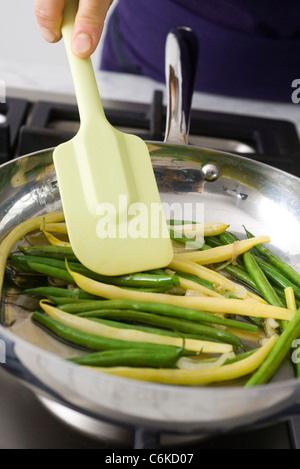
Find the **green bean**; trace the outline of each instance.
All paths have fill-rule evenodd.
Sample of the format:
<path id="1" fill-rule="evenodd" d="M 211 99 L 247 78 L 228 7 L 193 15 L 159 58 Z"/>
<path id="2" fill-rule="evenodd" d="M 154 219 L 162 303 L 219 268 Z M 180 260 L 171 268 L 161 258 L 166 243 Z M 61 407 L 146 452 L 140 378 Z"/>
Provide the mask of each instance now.
<path id="1" fill-rule="evenodd" d="M 229 358 L 224 362 L 223 367 L 224 365 L 228 365 L 234 363 L 235 363 L 249 357 L 250 356 L 258 350 L 259 349 L 252 349 L 254 350 L 247 351 L 241 354 L 236 355 L 234 358 Z"/>
<path id="2" fill-rule="evenodd" d="M 292 319 L 279 337 L 275 345 L 268 356 L 263 363 L 259 368 L 249 380 L 245 386 L 248 387 L 267 383 L 272 377 L 278 369 L 287 355 L 291 348 L 294 341 L 299 337 L 300 333 L 300 309 L 298 309 L 295 315 Z"/>
<path id="3" fill-rule="evenodd" d="M 265 320 L 264 318 L 254 317 L 245 317 L 245 318 L 258 328 L 262 328 L 264 326 Z"/>
<path id="4" fill-rule="evenodd" d="M 99 300 L 99 297 L 88 293 L 78 288 L 68 288 L 50 287 L 46 287 L 42 286 L 44 287 L 39 287 L 23 290 L 22 294 L 26 294 L 38 296 L 45 297 L 49 298 L 49 296 L 57 297 L 72 298 L 76 299 L 95 300 L 95 299 Z"/>
<path id="5" fill-rule="evenodd" d="M 159 275 L 165 275 L 166 273 L 163 269 L 159 268 L 161 269 L 156 269 L 148 271 L 143 272 L 145 273 Z"/>
<path id="6" fill-rule="evenodd" d="M 196 323 L 191 321 L 179 319 L 170 318 L 151 313 L 139 312 L 132 310 L 97 310 L 85 313 L 80 313 L 79 316 L 84 317 L 91 317 L 106 318 L 116 320 L 122 320 L 126 322 L 130 321 L 166 328 L 177 332 L 190 333 L 194 335 L 200 335 L 234 345 L 240 348 L 243 348 L 243 344 L 239 338 L 233 334 L 225 330 L 218 329 L 214 327 Z"/>
<path id="7" fill-rule="evenodd" d="M 175 219 L 171 219 L 166 221 L 169 226 L 181 226 L 186 224 L 188 225 L 193 224 L 197 224 L 197 222 L 195 221 L 178 220 Z"/>
<path id="8" fill-rule="evenodd" d="M 257 290 L 256 284 L 246 270 L 240 259 L 239 260 L 239 265 L 234 265 L 228 264 L 223 270 L 228 273 L 235 278 L 241 281 L 251 287 L 256 294 L 261 295 L 260 291 Z M 225 244 L 230 244 L 240 239 L 237 236 L 229 232 L 225 231 L 219 236 L 220 240 L 220 245 Z M 257 318 L 249 317 L 248 319 L 253 323 L 260 327 L 263 324 L 264 320 L 263 318 Z"/>
<path id="9" fill-rule="evenodd" d="M 175 230 L 169 228 L 170 237 L 172 240 L 182 244 L 187 245 L 190 249 L 201 250 L 203 249 L 204 243 L 203 241 L 199 241 L 194 237 L 192 238 L 185 235 Z M 206 246 L 207 249 L 211 248 L 208 246 Z"/>
<path id="10" fill-rule="evenodd" d="M 238 266 L 232 265 L 228 265 L 223 269 L 231 275 L 239 280 L 240 280 L 249 286 L 258 293 L 256 284 L 252 278 L 248 273 L 248 272 Z"/>
<path id="11" fill-rule="evenodd" d="M 70 313 L 77 313 L 103 309 L 133 309 L 137 311 L 141 311 L 159 314 L 165 316 L 184 319 L 197 322 L 212 323 L 254 332 L 257 331 L 257 327 L 253 325 L 248 324 L 238 321 L 220 317 L 213 314 L 188 308 L 160 303 L 137 302 L 133 300 L 100 300 L 95 302 L 90 301 L 85 304 L 73 304 L 60 306 L 60 310 Z"/>
<path id="12" fill-rule="evenodd" d="M 261 244 L 255 246 L 255 251 L 265 258 L 272 264 L 276 267 L 286 276 L 290 279 L 300 288 L 300 275 L 289 265 L 263 245 Z M 250 238 L 255 237 L 244 227 L 247 237 Z"/>
<path id="13" fill-rule="evenodd" d="M 173 285 L 174 286 L 179 286 L 179 281 L 175 276 L 171 276 L 165 273 L 162 275 L 158 275 L 143 273 L 132 274 L 113 277 L 104 276 L 91 271 L 78 262 L 67 262 L 70 269 L 85 276 L 101 282 L 122 286 L 131 287 L 160 287 Z M 34 256 L 19 256 L 13 255 L 9 257 L 13 263 L 18 262 L 24 265 L 29 265 L 33 263 L 63 270 L 67 270 L 65 262 L 57 259 Z M 43 272 L 47 272 L 45 267 Z"/>
<path id="14" fill-rule="evenodd" d="M 121 288 L 131 291 L 137 291 L 141 292 L 156 293 L 167 292 L 170 294 L 169 290 L 173 290 L 174 288 L 178 290 L 179 289 L 172 284 L 169 284 L 169 285 L 153 287 L 151 288 L 144 288 L 136 286 L 137 287 L 131 287 L 121 286 Z M 176 292 L 176 294 L 179 294 L 184 295 L 185 293 L 181 288 L 179 293 L 179 291 Z"/>
<path id="15" fill-rule="evenodd" d="M 224 344 L 225 342 L 217 338 L 213 338 L 206 335 L 179 332 L 163 329 L 146 326 L 147 325 L 128 324 L 124 322 L 120 322 L 115 320 L 105 319 L 100 318 L 93 316 L 95 317 L 87 317 L 88 320 L 108 326 L 121 329 L 135 330 L 152 334 L 164 336 L 178 338 L 183 340 L 190 339 Z M 237 349 L 239 345 L 234 345 L 234 348 Z"/>
<path id="16" fill-rule="evenodd" d="M 58 268 L 63 270 L 67 270 L 66 267 L 65 261 L 54 259 L 56 258 L 25 255 L 22 255 L 13 254 L 9 256 L 9 260 L 14 264 L 20 266 L 25 266 L 23 267 L 29 266 L 29 263 L 32 262 L 39 264 L 43 264 L 47 266 L 50 266 L 54 268 Z M 75 263 L 71 263 L 71 265 L 81 265 L 77 262 Z"/>
<path id="17" fill-rule="evenodd" d="M 65 246 L 40 245 L 37 245 L 33 246 L 26 247 L 20 246 L 18 246 L 20 250 L 21 250 L 27 253 L 32 253 L 41 252 L 49 254 L 55 254 L 57 253 L 62 254 L 65 256 L 71 255 L 75 256 L 74 252 L 71 247 Z"/>
<path id="18" fill-rule="evenodd" d="M 277 286 L 284 289 L 289 287 L 293 288 L 295 296 L 300 301 L 300 288 L 294 284 L 286 277 L 280 272 L 276 268 L 268 262 L 256 255 L 253 256 L 261 269 L 265 274 L 268 279 Z"/>
<path id="19" fill-rule="evenodd" d="M 25 273 L 35 273 L 34 269 L 30 268 L 26 259 L 25 256 L 21 256 L 13 255 L 14 256 L 9 256 L 7 264 L 10 265 L 12 265 L 20 274 Z"/>
<path id="20" fill-rule="evenodd" d="M 69 359 L 69 361 L 75 363 L 86 366 L 95 366 L 108 367 L 119 366 L 140 367 L 163 368 L 172 368 L 176 367 L 176 363 L 182 354 L 181 350 L 167 350 L 156 348 L 158 349 L 150 353 L 149 350 L 141 349 L 135 348 L 137 349 L 123 349 L 121 354 L 119 350 L 110 350 L 88 354 L 74 358 Z"/>
<path id="21" fill-rule="evenodd" d="M 207 250 L 211 249 L 211 246 L 207 245 L 209 244 L 203 243 L 201 250 Z"/>
<path id="22" fill-rule="evenodd" d="M 48 265 L 43 263 L 39 263 L 31 261 L 28 261 L 28 265 L 31 269 L 35 271 L 43 274 L 49 276 L 68 282 L 71 284 L 75 284 L 73 278 L 69 273 L 67 270 L 65 270 Z"/>
<path id="23" fill-rule="evenodd" d="M 74 297 L 68 296 L 70 297 L 62 297 L 52 296 L 50 295 L 46 298 L 56 305 L 61 306 L 59 305 L 74 304 L 86 303 L 87 299 L 81 299 Z M 45 297 L 44 295 L 43 300 Z"/>
<path id="24" fill-rule="evenodd" d="M 231 244 L 237 241 L 239 241 L 239 238 L 235 235 L 234 234 L 227 231 L 225 231 L 219 235 L 220 240 L 222 244 Z"/>
<path id="25" fill-rule="evenodd" d="M 205 244 L 209 246 L 210 248 L 213 247 L 218 247 L 222 245 L 222 243 L 219 238 L 218 236 L 208 236 L 206 237 L 205 238 Z"/>
<path id="26" fill-rule="evenodd" d="M 175 286 L 179 286 L 180 284 L 179 280 L 175 276 L 171 276 L 165 273 L 159 275 L 143 273 L 136 273 L 138 274 L 133 274 L 116 277 L 106 277 L 102 276 L 103 280 L 102 281 L 106 283 L 112 283 L 119 286 L 144 287 L 167 286 L 171 285 Z"/>
<path id="27" fill-rule="evenodd" d="M 213 283 L 207 281 L 193 275 L 177 271 L 176 270 L 175 274 L 177 277 L 181 277 L 186 279 L 194 281 L 214 291 L 214 287 Z"/>
<path id="28" fill-rule="evenodd" d="M 255 283 L 257 288 L 260 292 L 262 296 L 270 305 L 275 306 L 283 306 L 282 302 L 281 302 L 276 293 L 263 272 L 258 265 L 256 261 L 250 252 L 245 252 L 243 256 L 244 263 L 248 273 L 252 279 Z"/>
<path id="29" fill-rule="evenodd" d="M 275 306 L 282 306 L 283 304 L 270 284 L 256 264 L 257 259 L 253 260 L 254 256 L 249 253 L 244 253 L 243 258 L 245 267 L 244 271 L 242 266 L 236 266 L 230 265 L 225 268 L 226 271 L 247 284 L 253 289 L 263 296 L 266 301 Z M 237 236 L 233 234 L 228 232 L 223 232 L 220 236 L 221 241 L 226 244 L 229 244 L 240 240 Z M 248 263 L 248 266 L 246 266 L 246 259 Z M 266 296 L 268 297 L 270 301 L 267 300 Z M 262 292 L 263 289 L 264 295 Z"/>
<path id="30" fill-rule="evenodd" d="M 55 259 L 62 260 L 67 259 L 71 261 L 75 261 L 79 262 L 74 253 L 71 247 L 54 246 L 50 245 L 50 246 L 37 245 L 28 247 L 18 246 L 19 250 L 26 255 L 32 255 L 42 257 L 50 257 Z"/>
<path id="31" fill-rule="evenodd" d="M 116 339 L 112 339 L 79 331 L 69 326 L 67 326 L 39 312 L 34 312 L 32 316 L 32 320 L 43 326 L 48 330 L 55 334 L 58 337 L 70 343 L 93 350 L 99 351 L 104 350 L 141 349 L 148 350 L 149 352 L 157 350 L 157 348 L 168 351 L 182 351 L 182 355 L 193 355 L 193 353 L 181 348 L 170 345 L 158 345 L 149 343 L 128 341 Z"/>

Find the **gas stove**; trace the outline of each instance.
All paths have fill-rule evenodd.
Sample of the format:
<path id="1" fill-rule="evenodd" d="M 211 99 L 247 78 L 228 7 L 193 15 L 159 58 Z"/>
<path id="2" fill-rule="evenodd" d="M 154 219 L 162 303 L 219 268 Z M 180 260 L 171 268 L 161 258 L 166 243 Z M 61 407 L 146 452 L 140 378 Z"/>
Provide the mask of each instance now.
<path id="1" fill-rule="evenodd" d="M 142 429 L 124 428 L 110 422 L 98 422 L 73 410 L 39 397 L 6 373 L 5 369 L 0 369 L 1 394 L 0 405 L 0 448 L 25 449 L 46 449 L 50 448 L 79 449 L 93 448 L 106 449 L 127 448 L 131 449 L 186 448 L 191 452 L 201 449 L 300 449 L 300 417 L 284 418 L 275 423 L 262 425 L 257 428 L 245 429 L 230 434 L 213 436 L 199 435 L 192 439 L 181 435 L 178 429 L 176 435 L 161 435 L 154 430 L 150 432 Z M 288 120 L 194 109 L 191 114 L 189 144 L 226 151 L 260 161 L 300 177 L 300 142 L 296 126 Z M 79 129 L 79 116 L 76 104 L 57 100 L 29 100 L 17 97 L 8 97 L 5 103 L 0 104 L 0 165 L 14 158 L 43 149 L 52 148 L 74 136 Z M 111 124 L 123 131 L 133 133 L 148 141 L 164 141 L 166 114 L 162 91 L 155 89 L 151 103 L 145 103 L 107 100 L 103 102 L 107 117 Z"/>

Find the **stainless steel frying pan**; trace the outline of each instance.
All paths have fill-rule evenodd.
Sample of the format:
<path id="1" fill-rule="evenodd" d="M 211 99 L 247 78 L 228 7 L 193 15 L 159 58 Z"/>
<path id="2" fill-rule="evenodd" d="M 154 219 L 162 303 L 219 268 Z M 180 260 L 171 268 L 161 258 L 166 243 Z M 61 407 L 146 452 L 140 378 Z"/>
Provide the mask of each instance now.
<path id="1" fill-rule="evenodd" d="M 240 385 L 199 387 L 195 388 L 147 383 L 102 374 L 68 362 L 64 358 L 72 353 L 72 349 L 50 337 L 30 322 L 30 313 L 8 297 L 6 289 L 3 296 L 0 331 L 0 338 L 6 342 L 6 363 L 3 367 L 40 395 L 98 419 L 122 424 L 155 429 L 162 432 L 178 432 L 187 434 L 223 432 L 279 418 L 298 411 L 300 400 L 300 380 L 294 379 L 289 366 L 283 366 L 276 376 L 276 381 L 263 386 L 245 389 Z M 228 223 L 234 232 L 241 233 L 243 223 L 252 233 L 270 235 L 273 246 L 296 269 L 300 271 L 299 239 L 300 227 L 300 180 L 290 174 L 251 160 L 222 152 L 187 145 L 189 114 L 191 95 L 183 93 L 185 77 L 182 66 L 177 63 L 185 49 L 172 32 L 169 41 L 169 54 L 167 60 L 170 88 L 169 115 L 165 142 L 147 142 L 163 203 L 204 204 L 205 222 L 218 221 Z M 52 160 L 52 148 L 22 157 L 0 167 L 0 238 L 12 228 L 26 219 L 61 208 L 59 192 Z"/>

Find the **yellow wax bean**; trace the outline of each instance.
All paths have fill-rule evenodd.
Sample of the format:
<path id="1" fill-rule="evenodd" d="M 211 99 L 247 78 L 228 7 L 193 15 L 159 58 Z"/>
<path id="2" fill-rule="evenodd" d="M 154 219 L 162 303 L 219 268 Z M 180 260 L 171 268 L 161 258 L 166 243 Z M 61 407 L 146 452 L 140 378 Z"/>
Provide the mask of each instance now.
<path id="1" fill-rule="evenodd" d="M 109 299 L 124 299 L 145 302 L 151 302 L 175 305 L 204 311 L 214 313 L 245 315 L 251 317 L 273 318 L 287 320 L 291 320 L 293 313 L 287 309 L 282 307 L 277 307 L 252 301 L 245 301 L 237 299 L 232 299 L 207 297 L 185 296 L 184 297 L 159 293 L 149 293 L 123 289 L 119 287 L 102 283 L 88 278 L 80 274 L 73 272 L 68 269 L 78 287 L 92 294 Z"/>
<path id="2" fill-rule="evenodd" d="M 64 234 L 68 235 L 68 233 L 66 223 L 48 223 L 41 227 L 42 232 L 44 230 L 47 232 Z"/>
<path id="3" fill-rule="evenodd" d="M 220 382 L 233 380 L 253 373 L 263 362 L 276 344 L 277 338 L 273 335 L 264 345 L 249 357 L 232 364 L 198 370 L 168 369 L 139 368 L 127 367 L 112 367 L 110 368 L 96 367 L 91 368 L 94 370 L 131 379 L 176 385 L 200 386 Z"/>
<path id="4" fill-rule="evenodd" d="M 171 345 L 179 347 L 183 347 L 183 339 L 164 335 L 149 333 L 132 329 L 126 329 L 109 326 L 99 323 L 64 312 L 42 301 L 39 303 L 43 309 L 51 318 L 56 320 L 65 325 L 90 334 L 97 335 L 108 338 L 127 341 L 142 342 L 165 345 Z M 214 342 L 191 339 L 185 339 L 184 344 L 184 348 L 193 352 L 214 353 L 225 353 L 233 351 L 232 345 Z"/>
<path id="5" fill-rule="evenodd" d="M 265 300 L 254 293 L 250 291 L 247 290 L 247 298 L 245 299 L 249 300 L 253 300 L 264 304 L 268 304 Z"/>
<path id="6" fill-rule="evenodd" d="M 71 247 L 71 245 L 69 242 L 63 241 L 59 239 L 50 233 L 45 230 L 42 230 L 45 236 L 51 245 L 56 246 L 67 247 Z"/>
<path id="7" fill-rule="evenodd" d="M 1 293 L 4 277 L 5 268 L 8 256 L 13 248 L 17 242 L 25 236 L 32 231 L 39 229 L 44 220 L 47 222 L 54 223 L 64 221 L 64 215 L 62 211 L 57 211 L 44 215 L 32 218 L 24 222 L 19 224 L 9 232 L 7 236 L 3 240 L 0 244 L 0 296 Z"/>
<path id="8" fill-rule="evenodd" d="M 236 283 L 230 280 L 221 274 L 210 269 L 204 266 L 200 265 L 195 262 L 190 261 L 182 259 L 179 255 L 175 255 L 171 263 L 167 266 L 174 271 L 180 271 L 194 275 L 207 281 L 212 283 L 222 285 L 226 284 L 228 286 L 236 287 L 237 285 Z"/>
<path id="9" fill-rule="evenodd" d="M 244 253 L 253 247 L 258 244 L 267 243 L 271 242 L 269 236 L 258 236 L 249 239 L 245 239 L 234 243 L 222 246 L 216 247 L 202 251 L 187 252 L 181 254 L 177 254 L 177 257 L 183 260 L 189 260 L 203 265 L 208 264 L 223 262 L 231 259 L 233 255 L 237 256 Z"/>
<path id="10" fill-rule="evenodd" d="M 171 228 L 175 231 L 183 234 L 187 236 L 195 236 L 199 234 L 203 236 L 216 236 L 222 233 L 230 226 L 222 223 L 208 223 L 200 224 L 196 224 L 172 225 Z"/>
<path id="11" fill-rule="evenodd" d="M 186 290 L 190 290 L 197 291 L 201 293 L 206 296 L 213 297 L 222 298 L 224 297 L 220 294 L 198 283 L 194 281 L 189 280 L 176 275 L 179 279 L 181 287 Z"/>
<path id="12" fill-rule="evenodd" d="M 286 300 L 287 308 L 295 313 L 297 312 L 296 300 L 295 299 L 294 291 L 292 287 L 288 287 L 284 289 Z"/>
<path id="13" fill-rule="evenodd" d="M 171 263 L 168 267 L 174 271 L 181 271 L 189 274 L 194 275 L 202 279 L 212 283 L 216 285 L 216 290 L 220 286 L 222 286 L 232 293 L 238 293 L 239 296 L 243 296 L 252 300 L 255 300 L 266 305 L 268 303 L 257 295 L 238 284 L 232 281 L 218 272 L 216 272 L 206 267 L 191 261 L 187 261 L 183 260 L 176 255 L 175 255 Z"/>

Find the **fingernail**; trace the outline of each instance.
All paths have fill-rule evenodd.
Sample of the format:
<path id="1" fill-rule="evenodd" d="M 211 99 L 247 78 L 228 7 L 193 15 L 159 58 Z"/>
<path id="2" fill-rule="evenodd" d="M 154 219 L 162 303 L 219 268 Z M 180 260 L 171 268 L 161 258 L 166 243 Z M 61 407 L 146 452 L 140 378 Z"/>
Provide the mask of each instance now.
<path id="1" fill-rule="evenodd" d="M 44 38 L 47 42 L 54 42 L 58 39 L 57 38 L 54 32 L 50 30 L 45 28 L 41 28 L 41 31 Z"/>
<path id="2" fill-rule="evenodd" d="M 84 33 L 80 33 L 73 39 L 72 46 L 72 50 L 74 54 L 79 55 L 87 53 L 91 48 L 92 46 L 92 42 L 91 38 L 88 34 Z"/>

